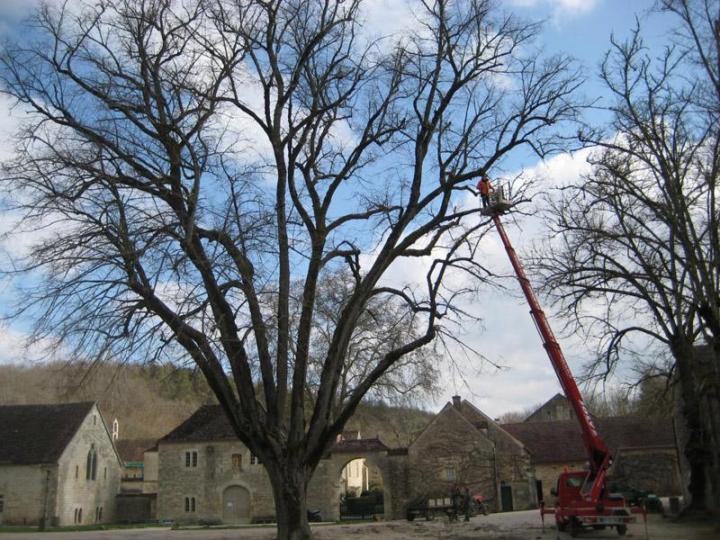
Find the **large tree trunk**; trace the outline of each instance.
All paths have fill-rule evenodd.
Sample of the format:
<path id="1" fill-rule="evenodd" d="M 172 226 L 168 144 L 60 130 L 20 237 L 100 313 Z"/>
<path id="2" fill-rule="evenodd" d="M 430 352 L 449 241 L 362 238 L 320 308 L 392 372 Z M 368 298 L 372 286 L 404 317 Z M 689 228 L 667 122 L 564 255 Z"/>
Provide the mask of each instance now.
<path id="1" fill-rule="evenodd" d="M 267 467 L 273 491 L 276 511 L 276 517 L 278 530 L 277 535 L 278 540 L 308 540 L 313 537 L 308 523 L 306 498 L 307 482 L 304 467 L 298 463 L 296 466 L 288 465 L 277 467 Z"/>
<path id="2" fill-rule="evenodd" d="M 686 506 L 686 510 L 706 510 L 706 476 L 709 463 L 709 454 L 704 429 L 700 399 L 694 373 L 694 356 L 693 345 L 687 340 L 679 338 L 671 346 L 676 363 L 682 400 L 682 416 L 685 422 L 686 433 L 683 442 L 683 452 L 689 464 L 690 479 L 687 487 L 690 497 L 690 502 Z"/>

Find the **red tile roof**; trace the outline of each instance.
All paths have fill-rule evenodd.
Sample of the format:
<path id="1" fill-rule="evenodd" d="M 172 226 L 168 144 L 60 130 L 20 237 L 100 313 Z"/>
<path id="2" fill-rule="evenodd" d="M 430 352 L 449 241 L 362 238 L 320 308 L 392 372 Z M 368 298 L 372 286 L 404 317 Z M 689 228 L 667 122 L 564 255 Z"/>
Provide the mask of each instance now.
<path id="1" fill-rule="evenodd" d="M 583 444 L 579 424 L 575 421 L 557 421 L 555 422 L 527 422 L 501 425 L 504 429 L 521 441 L 528 449 L 534 463 L 567 463 L 587 460 L 587 453 Z M 596 428 L 612 452 L 616 453 L 619 448 L 671 448 L 675 446 L 672 424 L 669 419 L 651 419 L 628 416 L 595 419 Z"/>
<path id="2" fill-rule="evenodd" d="M 144 452 L 156 445 L 156 439 L 123 439 L 115 441 L 115 446 L 123 462 L 142 462 L 144 458 Z"/>

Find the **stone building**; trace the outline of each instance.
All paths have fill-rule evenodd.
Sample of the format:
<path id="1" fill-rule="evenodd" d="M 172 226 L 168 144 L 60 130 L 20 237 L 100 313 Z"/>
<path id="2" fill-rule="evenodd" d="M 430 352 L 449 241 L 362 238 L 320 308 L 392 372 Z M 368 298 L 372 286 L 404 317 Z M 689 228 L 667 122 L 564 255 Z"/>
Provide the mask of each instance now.
<path id="1" fill-rule="evenodd" d="M 156 442 L 154 439 L 119 439 L 115 441 L 116 449 L 122 461 L 123 467 L 121 477 L 121 492 L 126 493 L 143 493 L 144 476 L 144 458 L 146 450 L 150 449 L 155 446 Z"/>
<path id="2" fill-rule="evenodd" d="M 105 421 L 94 402 L 48 405 L 22 405 L 0 406 L 0 523 L 7 525 L 46 525 L 58 526 L 113 522 L 115 515 L 115 497 L 119 490 L 121 463 L 113 445 Z"/>
<path id="3" fill-rule="evenodd" d="M 522 444 L 476 408 L 458 397 L 443 408 L 408 448 L 389 448 L 378 439 L 340 438 L 329 453 L 320 461 L 308 489 L 308 509 L 319 510 L 325 520 L 339 519 L 340 498 L 346 488 L 342 473 L 348 464 L 360 460 L 378 477 L 367 480 L 383 491 L 385 519 L 404 518 L 407 504 L 416 497 L 425 495 L 446 496 L 454 484 L 482 493 L 495 501 L 496 506 L 507 510 L 528 508 L 536 506 L 535 483 L 530 466 L 529 454 Z M 181 522 L 224 523 L 243 523 L 273 520 L 275 511 L 271 487 L 264 467 L 236 437 L 219 406 L 204 406 L 178 427 L 158 442 L 157 515 L 159 519 Z"/>
<path id="4" fill-rule="evenodd" d="M 120 492 L 116 499 L 116 520 L 121 523 L 140 523 L 155 520 L 157 516 L 156 504 L 157 490 L 157 460 L 151 459 L 158 454 L 153 451 L 157 441 L 150 439 L 117 439 L 115 445 L 123 463 Z M 116 434 L 117 420 L 112 433 Z"/>
<path id="5" fill-rule="evenodd" d="M 558 393 L 542 405 L 526 418 L 523 422 L 547 422 L 552 421 L 575 420 L 576 418 L 572 407 L 567 399 L 564 395 Z"/>
<path id="6" fill-rule="evenodd" d="M 447 495 L 454 484 L 463 489 L 467 487 L 471 493 L 480 493 L 491 499 L 496 511 L 507 511 L 527 509 L 536 507 L 535 479 L 530 466 L 530 456 L 523 444 L 490 418 L 467 401 L 455 396 L 431 421 L 425 429 L 408 447 L 408 465 L 410 472 L 410 497 Z"/>
<path id="7" fill-rule="evenodd" d="M 628 416 L 593 419 L 598 431 L 609 448 L 614 458 L 608 477 L 610 485 L 616 484 L 653 492 L 660 496 L 678 495 L 680 491 L 680 469 L 672 422 L 668 419 L 651 419 Z M 548 422 L 525 422 L 513 424 L 503 424 L 503 428 L 524 444 L 530 453 L 537 482 L 538 497 L 551 503 L 550 489 L 555 487 L 559 473 L 565 469 L 574 470 L 583 470 L 588 468 L 587 452 L 582 441 L 580 426 L 576 420 Z"/>

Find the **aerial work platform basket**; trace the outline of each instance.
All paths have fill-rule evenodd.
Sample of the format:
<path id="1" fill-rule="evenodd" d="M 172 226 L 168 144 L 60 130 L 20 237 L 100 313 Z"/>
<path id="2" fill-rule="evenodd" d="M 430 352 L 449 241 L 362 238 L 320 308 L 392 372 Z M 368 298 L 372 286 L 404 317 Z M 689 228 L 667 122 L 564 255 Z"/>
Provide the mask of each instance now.
<path id="1" fill-rule="evenodd" d="M 505 192 L 505 186 L 499 186 L 489 193 L 489 206 L 485 207 L 481 209 L 481 214 L 486 216 L 501 215 L 508 211 L 513 205 L 512 201 L 508 197 Z"/>

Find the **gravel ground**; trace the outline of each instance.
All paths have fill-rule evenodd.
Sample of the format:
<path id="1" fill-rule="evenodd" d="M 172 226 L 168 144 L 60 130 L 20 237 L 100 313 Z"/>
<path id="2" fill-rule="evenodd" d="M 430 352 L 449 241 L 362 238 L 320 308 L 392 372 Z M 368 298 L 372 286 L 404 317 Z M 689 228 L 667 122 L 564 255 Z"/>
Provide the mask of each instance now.
<path id="1" fill-rule="evenodd" d="M 453 540 L 562 540 L 570 538 L 569 534 L 557 532 L 554 527 L 546 526 L 543 532 L 538 510 L 534 510 L 473 517 L 469 522 L 449 523 L 445 520 L 407 522 L 403 521 L 375 522 L 355 524 L 322 524 L 312 525 L 316 540 L 410 540 L 414 539 Z M 266 527 L 249 527 L 230 529 L 204 529 L 176 530 L 153 528 L 144 529 L 74 532 L 18 533 L 0 533 L 0 540 L 192 540 L 271 540 L 275 538 L 274 529 Z M 658 540 L 717 540 L 720 536 L 720 528 L 717 523 L 676 523 L 656 515 L 650 515 L 646 532 L 643 522 L 629 526 L 626 538 Z M 614 539 L 619 538 L 615 530 L 585 532 L 580 536 L 589 540 Z"/>

